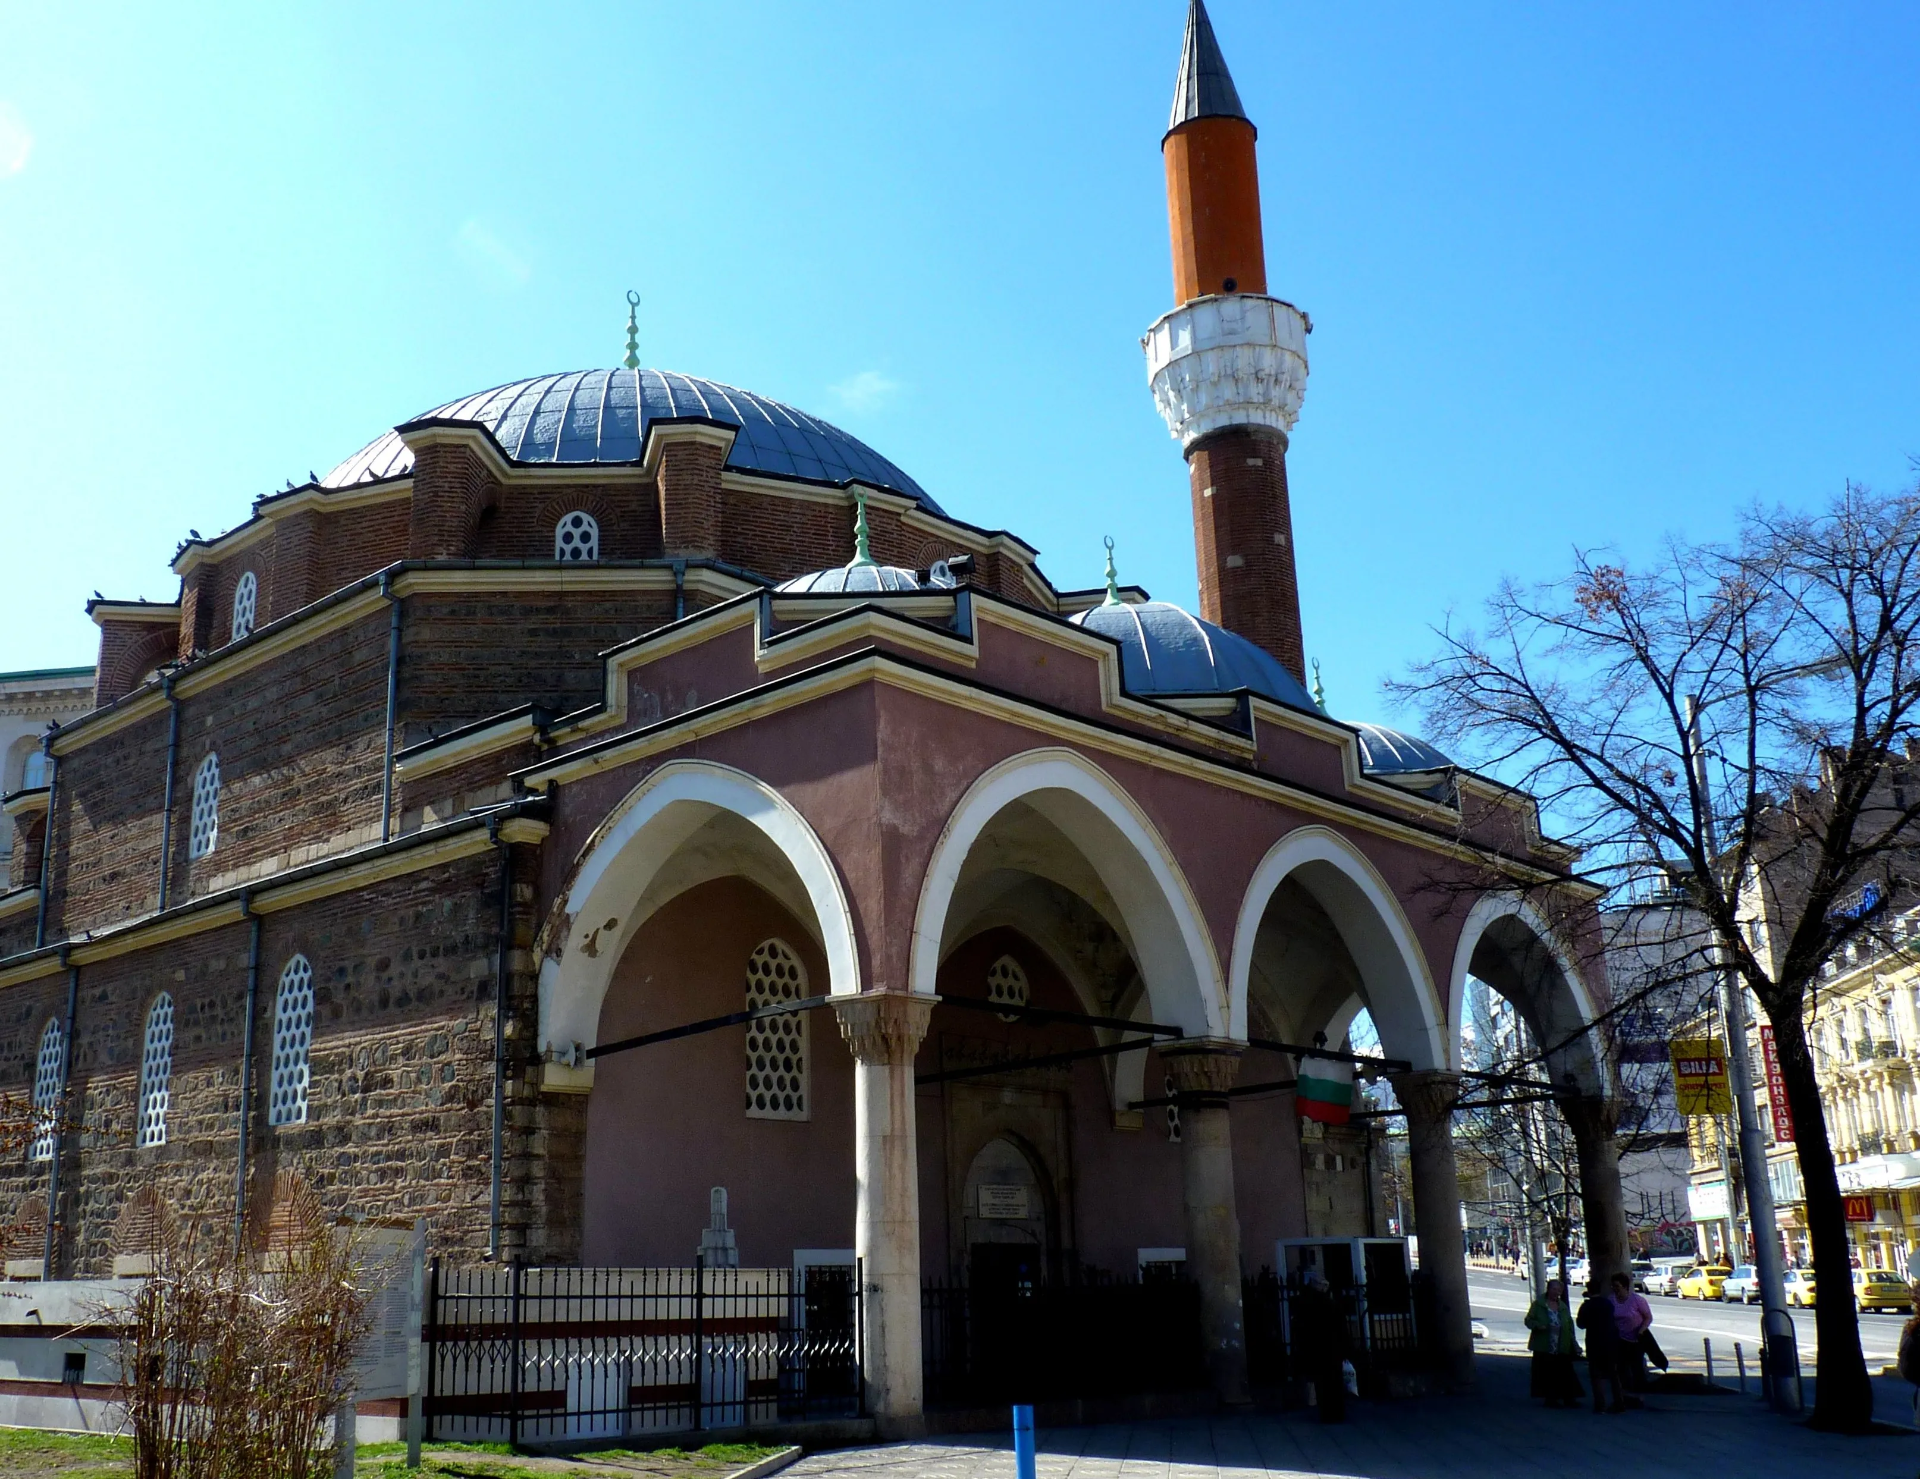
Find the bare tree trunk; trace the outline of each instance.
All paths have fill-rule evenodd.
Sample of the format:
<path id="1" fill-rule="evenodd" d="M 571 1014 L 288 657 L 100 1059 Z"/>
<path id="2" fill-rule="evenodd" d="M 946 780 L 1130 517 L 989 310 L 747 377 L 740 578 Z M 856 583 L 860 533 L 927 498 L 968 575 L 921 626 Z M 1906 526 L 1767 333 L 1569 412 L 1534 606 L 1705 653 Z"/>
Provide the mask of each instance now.
<path id="1" fill-rule="evenodd" d="M 1795 1125 L 1797 1155 L 1804 1185 L 1807 1221 L 1813 1250 L 1816 1291 L 1816 1325 L 1818 1341 L 1817 1392 L 1812 1425 L 1834 1431 L 1864 1431 L 1872 1421 L 1873 1396 L 1860 1341 L 1853 1289 L 1850 1249 L 1841 1191 L 1797 1000 L 1777 1015 L 1769 1008 L 1779 1063 Z M 1777 1229 L 1756 1229 L 1756 1235 L 1777 1236 Z"/>

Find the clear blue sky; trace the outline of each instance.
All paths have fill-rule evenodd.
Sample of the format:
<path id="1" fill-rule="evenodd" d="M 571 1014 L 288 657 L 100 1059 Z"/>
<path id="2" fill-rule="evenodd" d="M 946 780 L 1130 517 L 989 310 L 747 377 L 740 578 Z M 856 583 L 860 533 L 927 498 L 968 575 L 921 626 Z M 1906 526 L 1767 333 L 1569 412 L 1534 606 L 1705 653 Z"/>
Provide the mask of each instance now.
<path id="1" fill-rule="evenodd" d="M 1159 143 L 1176 67 L 1184 0 L 1026 4 L 732 4 L 77 6 L 0 0 L 0 669 L 92 661 L 87 594 L 172 598 L 168 557 L 189 526 L 211 533 L 242 520 L 253 497 L 325 469 L 392 424 L 455 395 L 526 374 L 615 363 L 629 285 L 643 293 L 643 362 L 729 381 L 805 407 L 871 441 L 963 518 L 1028 538 L 1059 585 L 1094 584 L 1109 531 L 1126 577 L 1187 605 L 1195 593 L 1185 469 L 1150 404 L 1137 340 L 1171 296 Z M 1574 543 L 1642 549 L 1663 531 L 1712 536 L 1747 502 L 1819 499 L 1848 478 L 1894 485 L 1920 450 L 1920 7 L 1746 5 L 1390 7 L 1215 0 L 1211 14 L 1260 139 L 1271 287 L 1313 314 L 1312 375 L 1290 462 L 1308 649 L 1324 661 L 1336 713 L 1380 716 L 1379 678 L 1430 645 L 1429 624 L 1475 605 L 1499 577 L 1557 571 Z"/>

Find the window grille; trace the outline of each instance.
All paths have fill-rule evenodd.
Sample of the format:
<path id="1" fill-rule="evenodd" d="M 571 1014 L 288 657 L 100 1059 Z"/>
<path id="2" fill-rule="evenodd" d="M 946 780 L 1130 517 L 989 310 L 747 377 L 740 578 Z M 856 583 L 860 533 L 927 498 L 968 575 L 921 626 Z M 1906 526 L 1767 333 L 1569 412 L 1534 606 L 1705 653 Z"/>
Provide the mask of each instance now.
<path id="1" fill-rule="evenodd" d="M 987 973 L 988 1000 L 994 1004 L 1025 1008 L 1030 998 L 1029 983 L 1022 967 L 1011 956 L 1002 956 L 992 964 Z M 1018 1020 L 1018 1013 L 1004 1012 L 999 1014 L 1002 1019 L 1010 1022 Z"/>
<path id="2" fill-rule="evenodd" d="M 234 595 L 229 639 L 236 642 L 252 634 L 255 624 L 258 601 L 258 581 L 255 573 L 250 570 L 242 574 L 236 586 Z"/>
<path id="3" fill-rule="evenodd" d="M 171 1052 L 174 1033 L 174 1007 L 170 994 L 163 993 L 154 1001 L 147 1018 L 142 1059 L 136 1143 L 142 1147 L 163 1145 L 167 1140 L 166 1119 L 170 1099 Z"/>
<path id="4" fill-rule="evenodd" d="M 193 787 L 189 839 L 189 857 L 196 860 L 214 852 L 218 834 L 218 807 L 221 779 L 217 755 L 208 753 L 196 771 Z"/>
<path id="5" fill-rule="evenodd" d="M 275 1010 L 268 1123 L 272 1126 L 305 1124 L 308 1116 L 309 1065 L 314 1011 L 312 969 L 305 955 L 295 955 L 286 965 L 280 978 Z"/>
<path id="6" fill-rule="evenodd" d="M 592 515 L 582 511 L 575 511 L 562 516 L 555 529 L 555 560 L 565 562 L 592 562 L 598 560 L 599 532 L 597 521 Z"/>
<path id="7" fill-rule="evenodd" d="M 1170 1102 L 1166 1107 L 1167 1139 L 1173 1143 L 1180 1143 L 1182 1138 L 1182 1130 L 1179 1104 Z M 1171 1099 L 1177 1093 L 1175 1082 L 1171 1075 L 1167 1075 L 1164 1080 L 1164 1094 Z"/>
<path id="8" fill-rule="evenodd" d="M 808 1120 L 810 1088 L 808 1014 L 797 1012 L 753 1021 L 747 1025 L 745 1065 L 745 1105 L 748 1118 Z M 808 994 L 807 970 L 794 952 L 782 941 L 770 938 L 755 948 L 749 959 L 746 978 L 746 1004 L 748 1010 L 803 1000 Z"/>
<path id="9" fill-rule="evenodd" d="M 62 1093 L 64 1073 L 64 1036 L 59 1021 L 50 1018 L 42 1034 L 36 1065 L 33 1092 L 35 1136 L 30 1146 L 29 1156 L 32 1161 L 49 1161 L 53 1158 L 57 1129 L 57 1113 Z"/>

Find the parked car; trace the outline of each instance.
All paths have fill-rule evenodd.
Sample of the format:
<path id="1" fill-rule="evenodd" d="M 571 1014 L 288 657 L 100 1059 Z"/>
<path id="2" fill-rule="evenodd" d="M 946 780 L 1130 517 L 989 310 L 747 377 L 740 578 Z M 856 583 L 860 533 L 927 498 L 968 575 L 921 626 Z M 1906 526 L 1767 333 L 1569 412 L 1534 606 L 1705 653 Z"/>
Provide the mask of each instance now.
<path id="1" fill-rule="evenodd" d="M 1753 1265 L 1739 1265 L 1723 1282 L 1719 1297 L 1725 1302 L 1738 1301 L 1744 1305 L 1756 1302 L 1760 1299 L 1757 1271 Z"/>
<path id="2" fill-rule="evenodd" d="M 1630 1272 L 1634 1288 L 1643 1295 L 1649 1292 L 1649 1281 L 1655 1272 L 1655 1267 L 1649 1259 L 1635 1259 L 1630 1262 Z"/>
<path id="3" fill-rule="evenodd" d="M 1652 1272 L 1647 1275 L 1644 1293 L 1668 1296 L 1677 1295 L 1679 1280 L 1690 1266 L 1686 1263 L 1661 1262 L 1654 1265 Z"/>
<path id="4" fill-rule="evenodd" d="M 1912 1308 L 1913 1287 L 1906 1278 L 1895 1272 L 1880 1270 L 1856 1270 L 1854 1274 L 1854 1292 L 1860 1311 L 1889 1311 L 1903 1314 Z"/>
<path id="5" fill-rule="evenodd" d="M 1813 1269 L 1788 1269 L 1784 1275 L 1784 1297 L 1787 1305 L 1808 1308 L 1816 1308 L 1816 1287 Z"/>
<path id="6" fill-rule="evenodd" d="M 1719 1265 L 1693 1265 L 1678 1282 L 1678 1292 L 1681 1299 L 1694 1298 L 1703 1300 L 1718 1299 L 1723 1285 L 1731 1271 L 1728 1267 Z"/>

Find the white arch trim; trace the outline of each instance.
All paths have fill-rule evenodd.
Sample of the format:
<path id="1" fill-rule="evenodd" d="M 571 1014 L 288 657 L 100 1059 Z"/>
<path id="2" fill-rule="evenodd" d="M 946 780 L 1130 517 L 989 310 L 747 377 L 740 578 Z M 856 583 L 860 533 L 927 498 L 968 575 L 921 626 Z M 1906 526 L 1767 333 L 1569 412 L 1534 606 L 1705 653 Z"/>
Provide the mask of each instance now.
<path id="1" fill-rule="evenodd" d="M 622 800 L 588 843 L 565 899 L 565 940 L 540 962 L 540 1047 L 566 1054 L 575 1043 L 590 1047 L 596 1042 L 600 1010 L 615 967 L 636 925 L 630 915 L 656 874 L 682 843 L 717 810 L 732 812 L 757 828 L 794 868 L 810 902 L 827 963 L 830 995 L 856 994 L 861 988 L 852 914 L 838 870 L 811 825 L 780 793 L 743 771 L 710 762 L 679 760 L 663 765 Z"/>
<path id="2" fill-rule="evenodd" d="M 1501 919 L 1517 916 L 1548 950 L 1570 990 L 1582 1024 L 1591 1024 L 1597 1015 L 1588 986 L 1560 939 L 1529 900 L 1511 893 L 1487 893 L 1477 899 L 1464 924 L 1454 954 L 1449 985 L 1449 1022 L 1455 1026 L 1448 1040 L 1453 1067 L 1459 1067 L 1460 1027 L 1463 1021 L 1464 996 L 1472 958 L 1486 930 Z"/>
<path id="3" fill-rule="evenodd" d="M 1146 814 L 1110 776 L 1075 751 L 1047 747 L 1010 757 L 979 776 L 951 813 L 931 857 L 916 910 L 910 961 L 910 990 L 934 995 L 949 907 L 968 855 L 991 820 L 1014 801 L 1028 800 L 1076 843 L 1128 919 L 1131 943 L 1157 1019 L 1180 1025 L 1194 1035 L 1226 1036 L 1230 1023 L 1216 955 L 1197 903 L 1176 859 Z M 1127 846 L 1123 849 L 1082 843 L 1071 815 L 1049 812 L 1043 799 L 1050 793 L 1072 797 L 1096 814 Z"/>
<path id="4" fill-rule="evenodd" d="M 1327 909 L 1360 970 L 1374 1022 L 1389 1055 L 1410 1057 L 1416 1068 L 1452 1066 L 1438 992 L 1425 957 L 1397 898 L 1367 856 L 1340 834 L 1322 825 L 1299 827 L 1274 844 L 1258 865 L 1247 887 L 1236 926 L 1229 978 L 1234 1036 L 1245 1036 L 1250 973 L 1257 934 L 1272 894 L 1287 877 L 1305 865 L 1324 864 L 1338 872 L 1375 916 L 1343 919 L 1339 901 L 1318 900 Z M 1418 1015 L 1411 1021 L 1405 1011 L 1410 1005 Z"/>

